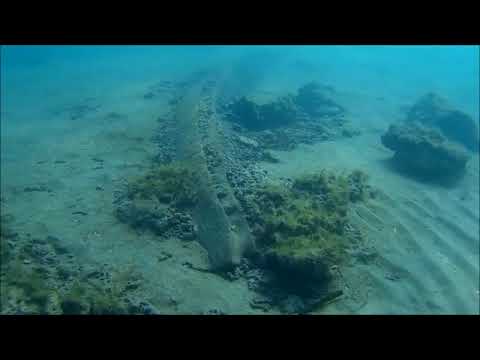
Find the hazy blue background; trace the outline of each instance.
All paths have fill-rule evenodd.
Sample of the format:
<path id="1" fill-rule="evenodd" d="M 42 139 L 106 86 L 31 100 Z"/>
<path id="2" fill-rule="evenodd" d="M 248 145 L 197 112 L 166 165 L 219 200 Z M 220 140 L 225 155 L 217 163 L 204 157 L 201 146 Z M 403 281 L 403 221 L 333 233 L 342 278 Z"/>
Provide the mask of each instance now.
<path id="1" fill-rule="evenodd" d="M 242 80 L 254 82 L 266 77 L 292 85 L 313 77 L 344 91 L 358 92 L 391 99 L 398 99 L 399 103 L 412 100 L 428 91 L 435 91 L 445 96 L 454 104 L 478 119 L 479 79 L 479 49 L 475 46 L 1 46 L 1 96 L 2 114 L 16 121 L 35 121 L 35 112 L 43 110 L 56 99 L 69 97 L 71 101 L 78 96 L 98 96 L 127 85 L 149 80 L 153 82 L 161 80 L 161 74 L 184 76 L 192 71 L 213 65 L 236 63 L 245 74 Z"/>
<path id="2" fill-rule="evenodd" d="M 124 180 L 146 169 L 157 149 L 150 139 L 158 125 L 156 119 L 168 117 L 168 97 L 143 98 L 149 87 L 163 80 L 182 80 L 195 71 L 213 67 L 231 68 L 232 74 L 220 94 L 256 91 L 258 97 L 278 96 L 278 92 L 293 92 L 308 81 L 315 80 L 336 87 L 354 126 L 361 130 L 361 136 L 307 146 L 280 155 L 280 163 L 261 165 L 273 176 L 293 177 L 303 172 L 317 171 L 321 167 L 344 170 L 358 168 L 371 175 L 372 184 L 383 193 L 376 205 L 357 214 L 359 220 L 377 218 L 365 230 L 382 257 L 367 271 L 367 266 L 346 268 L 346 282 L 352 285 L 346 296 L 368 301 L 361 311 L 367 313 L 478 313 L 478 155 L 469 164 L 469 174 L 458 188 L 450 189 L 421 183 L 402 176 L 384 165 L 391 155 L 381 145 L 380 135 L 390 123 L 397 121 L 405 114 L 402 110 L 430 90 L 445 96 L 453 105 L 479 119 L 479 49 L 475 46 L 155 46 L 2 46 L 1 51 L 0 185 L 20 229 L 39 237 L 54 235 L 78 251 L 78 261 L 111 264 L 123 269 L 130 263 L 145 275 L 145 294 L 164 303 L 169 312 L 172 299 L 189 311 L 222 304 L 228 305 L 225 311 L 249 309 L 247 290 L 214 276 L 186 272 L 181 261 L 172 261 L 159 270 L 158 251 L 162 248 L 203 265 L 203 255 L 176 242 L 160 243 L 152 238 L 137 242 L 138 234 L 112 222 L 112 194 Z M 90 98 L 99 110 L 75 120 L 63 109 L 80 105 Z M 25 187 L 44 185 L 56 191 L 47 194 L 24 192 Z M 77 223 L 71 216 L 72 204 L 90 214 Z M 105 170 L 92 168 L 94 156 L 105 160 Z M 109 119 L 106 114 L 119 113 L 121 120 Z M 391 282 L 391 274 L 404 279 Z M 102 192 L 95 190 L 99 185 L 106 189 Z"/>

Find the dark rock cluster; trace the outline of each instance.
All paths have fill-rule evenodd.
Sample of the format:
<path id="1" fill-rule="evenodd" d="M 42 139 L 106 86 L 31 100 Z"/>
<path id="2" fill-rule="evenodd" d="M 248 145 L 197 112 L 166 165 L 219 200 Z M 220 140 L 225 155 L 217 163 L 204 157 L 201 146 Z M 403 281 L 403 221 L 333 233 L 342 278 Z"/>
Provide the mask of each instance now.
<path id="1" fill-rule="evenodd" d="M 231 119 L 241 124 L 250 130 L 260 130 L 284 126 L 296 121 L 298 111 L 296 105 L 292 96 L 286 96 L 280 98 L 273 102 L 260 105 L 244 97 L 241 98 L 231 103 L 229 108 Z"/>
<path id="2" fill-rule="evenodd" d="M 353 128 L 341 117 L 333 117 L 331 118 L 325 118 L 320 121 L 302 120 L 295 123 L 295 126 L 284 127 L 275 129 L 270 129 L 251 133 L 251 136 L 259 142 L 263 148 L 277 150 L 290 151 L 296 148 L 300 144 L 312 144 L 320 141 L 324 141 L 336 139 L 344 137 L 352 137 L 358 135 L 359 131 Z"/>
<path id="3" fill-rule="evenodd" d="M 260 130 L 271 129 L 289 125 L 306 117 L 316 119 L 328 116 L 341 116 L 346 110 L 332 99 L 334 92 L 331 87 L 324 86 L 315 82 L 311 82 L 300 88 L 295 96 L 290 94 L 279 98 L 274 101 L 264 104 L 258 104 L 253 101 L 243 97 L 236 100 L 227 105 L 229 119 L 243 125 L 247 129 L 256 131 Z"/>
<path id="4" fill-rule="evenodd" d="M 243 97 L 226 104 L 223 108 L 225 118 L 235 123 L 234 129 L 245 134 L 254 139 L 260 144 L 260 148 L 266 148 L 278 150 L 291 150 L 301 143 L 310 144 L 319 141 L 342 137 L 351 137 L 357 135 L 358 131 L 352 128 L 344 117 L 345 109 L 333 100 L 334 89 L 312 82 L 300 88 L 297 95 L 286 95 L 272 102 L 264 104 L 258 104 L 251 100 Z"/>
<path id="5" fill-rule="evenodd" d="M 130 225 L 134 228 L 140 230 L 150 230 L 160 237 L 165 238 L 175 237 L 185 240 L 191 240 L 195 239 L 197 230 L 190 214 L 171 207 L 161 206 L 153 201 L 146 200 L 142 202 L 125 199 L 124 201 L 120 203 L 116 209 L 116 215 L 119 220 Z"/>
<path id="6" fill-rule="evenodd" d="M 313 117 L 334 116 L 338 116 L 345 112 L 345 109 L 339 104 L 332 100 L 334 93 L 334 88 L 314 82 L 310 82 L 299 89 L 295 101 L 298 106 L 306 113 Z"/>
<path id="7" fill-rule="evenodd" d="M 479 137 L 478 118 L 476 122 L 467 114 L 452 107 L 445 99 L 434 93 L 429 93 L 419 99 L 410 109 L 407 114 L 406 121 L 409 123 L 415 123 L 430 127 L 436 128 L 450 141 L 461 144 L 471 151 L 479 152 Z"/>
<path id="8" fill-rule="evenodd" d="M 415 124 L 409 125 L 391 125 L 386 133 L 381 138 L 383 145 L 395 152 L 393 159 L 396 165 L 403 171 L 424 178 L 434 180 L 456 177 L 463 174 L 467 162 L 469 158 L 469 154 L 460 146 L 447 140 L 440 132 L 432 128 L 428 128 Z"/>

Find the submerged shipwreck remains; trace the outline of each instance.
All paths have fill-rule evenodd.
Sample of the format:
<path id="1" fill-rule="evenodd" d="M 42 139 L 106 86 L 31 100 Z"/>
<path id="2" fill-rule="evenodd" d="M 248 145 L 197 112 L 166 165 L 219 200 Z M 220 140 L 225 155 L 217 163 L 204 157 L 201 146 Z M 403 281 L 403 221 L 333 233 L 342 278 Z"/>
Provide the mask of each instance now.
<path id="1" fill-rule="evenodd" d="M 191 86 L 181 88 L 174 101 L 170 135 L 175 138 L 169 164 L 156 164 L 148 174 L 132 180 L 122 199 L 117 202 L 116 217 L 138 229 L 148 229 L 161 236 L 167 237 L 176 234 L 179 238 L 196 239 L 207 249 L 212 269 L 227 269 L 239 264 L 242 257 L 256 250 L 253 237 L 242 206 L 242 199 L 261 181 L 251 165 L 254 160 L 276 161 L 264 148 L 263 142 L 235 133 L 221 118 L 233 116 L 249 129 L 272 129 L 289 125 L 303 116 L 316 117 L 344 113 L 343 108 L 337 105 L 325 95 L 326 88 L 314 83 L 308 84 L 300 89 L 297 96 L 288 95 L 271 103 L 259 105 L 243 97 L 229 104 L 229 114 L 222 114 L 217 111 L 219 104 L 217 91 L 221 88 L 222 75 L 204 75 L 204 77 L 191 82 Z M 249 171 L 255 179 L 244 180 Z"/>
<path id="2" fill-rule="evenodd" d="M 169 152 L 169 156 L 159 156 L 149 172 L 131 179 L 123 194 L 116 202 L 116 215 L 119 220 L 141 231 L 151 231 L 161 238 L 175 237 L 185 240 L 198 240 L 207 251 L 212 271 L 231 278 L 254 267 L 263 270 L 265 277 L 255 282 L 270 285 L 255 287 L 256 291 L 267 294 L 262 290 L 276 288 L 282 296 L 301 296 L 316 304 L 332 296 L 332 267 L 338 266 L 348 260 L 347 248 L 361 246 L 361 237 L 352 235 L 352 227 L 347 219 L 350 204 L 370 198 L 373 193 L 367 183 L 367 176 L 359 170 L 347 175 L 322 171 L 296 179 L 292 184 L 270 184 L 265 175 L 256 165 L 256 161 L 276 161 L 266 150 L 273 145 L 260 135 L 281 129 L 291 129 L 302 120 L 312 123 L 326 133 L 325 128 L 345 128 L 344 109 L 329 98 L 330 88 L 311 83 L 301 88 L 296 96 L 290 95 L 281 97 L 270 103 L 260 105 L 244 97 L 237 98 L 226 106 L 219 99 L 218 89 L 226 88 L 221 74 L 207 74 L 191 83 L 190 87 L 182 87 L 172 103 L 172 121 L 163 121 L 159 145 L 164 153 Z M 295 144 L 305 140 L 300 137 L 286 137 Z"/>
<path id="3" fill-rule="evenodd" d="M 367 183 L 367 175 L 360 171 L 342 174 L 322 170 L 285 182 L 272 182 L 257 162 L 262 161 L 278 161 L 267 149 L 290 148 L 300 143 L 307 143 L 339 136 L 353 136 L 356 132 L 348 128 L 344 108 L 332 100 L 333 89 L 314 83 L 301 87 L 296 95 L 286 95 L 263 105 L 237 95 L 235 89 L 229 88 L 235 101 L 223 101 L 220 92 L 229 87 L 227 74 L 220 72 L 205 72 L 177 85 L 169 83 L 171 114 L 161 121 L 153 140 L 159 145 L 159 154 L 154 159 L 149 170 L 128 179 L 121 190 L 114 193 L 114 213 L 117 219 L 135 231 L 152 233 L 158 240 L 174 238 L 184 241 L 198 241 L 208 253 L 210 268 L 197 270 L 215 273 L 231 280 L 240 277 L 247 279 L 248 287 L 260 298 L 259 302 L 289 313 L 305 313 L 328 301 L 338 298 L 343 293 L 335 281 L 335 269 L 349 262 L 350 250 L 362 248 L 363 236 L 349 220 L 349 212 L 353 204 L 369 200 L 374 193 Z M 17 235 L 2 213 L 0 232 L 2 264 L 1 272 L 2 292 L 7 296 L 1 300 L 2 312 L 13 313 L 96 314 L 151 313 L 155 310 L 144 300 L 141 276 L 128 269 L 119 270 L 104 264 L 78 264 L 70 251 L 55 235 L 40 239 Z M 258 302 L 250 307 L 260 306 Z"/>
<path id="4" fill-rule="evenodd" d="M 145 227 L 160 235 L 167 236 L 176 233 L 180 238 L 197 239 L 207 251 L 212 269 L 223 270 L 239 264 L 242 257 L 253 248 L 253 240 L 241 208 L 227 179 L 227 171 L 223 148 L 225 144 L 224 134 L 216 110 L 217 90 L 221 75 L 205 75 L 191 82 L 191 86 L 181 90 L 173 104 L 173 119 L 171 133 L 173 140 L 172 162 L 168 165 L 156 164 L 154 169 L 147 175 L 131 181 L 128 189 L 118 202 L 116 214 L 119 219 L 136 227 Z"/>

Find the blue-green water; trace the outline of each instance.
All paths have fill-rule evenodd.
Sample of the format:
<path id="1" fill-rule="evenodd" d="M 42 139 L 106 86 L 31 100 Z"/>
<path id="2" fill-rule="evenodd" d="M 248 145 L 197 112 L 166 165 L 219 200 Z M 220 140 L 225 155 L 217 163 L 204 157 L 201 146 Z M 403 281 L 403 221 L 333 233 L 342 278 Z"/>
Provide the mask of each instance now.
<path id="1" fill-rule="evenodd" d="M 227 313 L 263 312 L 249 305 L 256 293 L 246 285 L 245 274 L 234 280 L 226 280 L 210 273 L 192 270 L 182 264 L 189 261 L 196 268 L 209 269 L 208 246 L 195 240 L 186 247 L 148 231 L 138 234 L 115 217 L 115 193 L 121 191 L 120 182 L 145 173 L 160 153 L 171 145 L 182 133 L 159 133 L 157 118 L 179 121 L 178 107 L 169 103 L 172 97 L 195 88 L 196 81 L 177 86 L 197 72 L 224 74 L 213 96 L 223 101 L 235 100 L 235 96 L 244 95 L 265 103 L 292 93 L 311 81 L 330 86 L 336 91 L 335 99 L 346 109 L 348 122 L 359 134 L 349 138 L 332 136 L 305 143 L 294 136 L 295 148 L 270 148 L 279 163 L 258 162 L 258 166 L 276 180 L 323 168 L 349 171 L 360 168 L 369 174 L 372 185 L 387 195 L 373 200 L 373 206 L 358 210 L 365 235 L 380 260 L 365 264 L 357 258 L 345 270 L 349 288 L 369 286 L 370 297 L 356 297 L 343 288 L 344 297 L 330 313 L 478 313 L 479 242 L 478 233 L 478 154 L 467 149 L 468 159 L 465 175 L 455 185 L 445 186 L 412 177 L 387 164 L 392 153 L 382 144 L 381 137 L 391 124 L 400 124 L 410 106 L 427 93 L 435 93 L 448 101 L 450 107 L 468 115 L 479 130 L 479 46 L 1 46 L 1 170 L 2 211 L 16 235 L 2 242 L 2 253 L 8 247 L 21 268 L 39 266 L 57 273 L 65 259 L 59 255 L 51 265 L 40 257 L 22 254 L 33 238 L 57 238 L 78 263 L 85 263 L 90 272 L 99 271 L 98 262 L 118 269 L 128 262 L 141 276 L 141 291 L 132 295 L 136 300 L 149 303 L 161 313 Z M 32 305 L 30 293 L 10 279 L 8 291 L 2 291 L 2 312 L 38 312 L 38 304 Z M 254 141 L 256 152 L 263 151 L 264 134 L 244 129 L 238 133 L 225 130 L 226 138 L 241 136 Z M 82 272 L 76 268 L 70 277 L 49 279 L 69 289 L 73 279 Z M 49 296 L 44 312 L 57 313 L 63 308 Z M 172 82 L 153 95 L 151 88 L 163 81 Z M 281 312 L 290 307 L 272 305 L 266 312 Z M 231 124 L 219 109 L 219 124 Z M 229 146 L 225 145 L 223 156 L 232 157 Z M 3 265 L 4 280 L 11 268 Z M 366 277 L 354 277 L 356 268 Z M 301 133 L 301 126 L 291 133 Z M 158 271 L 157 260 L 163 268 Z"/>
<path id="2" fill-rule="evenodd" d="M 183 74 L 204 67 L 226 64 L 240 58 L 255 76 L 265 76 L 284 64 L 280 77 L 288 79 L 314 74 L 318 78 L 339 88 L 356 90 L 383 96 L 414 97 L 427 91 L 441 92 L 454 103 L 478 117 L 479 77 L 479 50 L 476 46 L 249 46 L 5 46 L 2 49 L 2 106 L 7 109 L 22 98 L 41 96 L 45 90 L 58 91 L 70 88 L 84 88 L 91 90 L 108 86 L 116 86 L 127 82 L 154 77 L 156 72 L 165 71 Z M 36 106 L 35 99 L 31 99 L 31 106 Z"/>

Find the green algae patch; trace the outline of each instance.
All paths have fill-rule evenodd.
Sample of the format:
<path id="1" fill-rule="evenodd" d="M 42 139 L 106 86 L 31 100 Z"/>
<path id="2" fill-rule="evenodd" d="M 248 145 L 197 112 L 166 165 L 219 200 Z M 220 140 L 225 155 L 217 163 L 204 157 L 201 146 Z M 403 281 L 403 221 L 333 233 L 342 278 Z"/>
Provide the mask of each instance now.
<path id="1" fill-rule="evenodd" d="M 8 256 L 2 252 L 2 260 L 0 270 L 0 313 L 5 314 L 125 314 L 133 311 L 130 307 L 130 301 L 131 297 L 141 285 L 141 277 L 130 268 L 120 270 L 85 272 L 78 264 L 67 261 L 64 256 L 69 255 L 69 251 L 61 246 L 56 238 L 48 236 L 46 240 L 25 238 L 15 234 L 7 223 L 6 219 L 2 219 L 1 246 L 9 249 Z M 11 238 L 15 235 L 15 245 L 11 250 L 7 240 Z"/>
<path id="2" fill-rule="evenodd" d="M 157 166 L 151 169 L 148 173 L 129 182 L 128 187 L 128 197 L 131 199 L 156 199 L 161 203 L 172 204 L 179 207 L 190 206 L 197 202 L 197 189 L 196 177 L 188 163 L 174 163 L 170 164 Z"/>
<path id="3" fill-rule="evenodd" d="M 7 266 L 2 269 L 1 288 L 2 286 L 2 312 L 4 307 L 3 301 L 5 301 L 13 296 L 18 296 L 25 304 L 24 308 L 29 309 L 25 312 L 33 314 L 44 314 L 48 312 L 47 307 L 50 298 L 54 291 L 53 287 L 49 284 L 47 276 L 37 268 L 33 268 L 25 265 L 18 259 L 13 259 Z"/>
<path id="4" fill-rule="evenodd" d="M 128 314 L 128 306 L 123 300 L 123 291 L 117 289 L 124 289 L 125 285 L 115 288 L 111 288 L 95 285 L 90 282 L 85 283 L 77 282 L 60 298 L 60 303 L 63 314 L 69 315 L 78 314 L 107 315 L 111 315 Z"/>
<path id="5" fill-rule="evenodd" d="M 296 179 L 288 186 L 268 185 L 258 190 L 250 197 L 249 220 L 255 236 L 258 251 L 266 266 L 281 276 L 290 279 L 297 279 L 305 284 L 322 281 L 328 281 L 331 277 L 329 269 L 348 260 L 349 234 L 347 228 L 349 224 L 348 213 L 349 206 L 354 202 L 367 200 L 373 193 L 367 182 L 369 177 L 361 171 L 357 170 L 349 174 L 339 174 L 324 170 L 317 173 L 305 175 Z"/>
<path id="6" fill-rule="evenodd" d="M 338 236 L 327 234 L 320 235 L 316 234 L 311 236 L 294 236 L 289 238 L 288 241 L 279 242 L 273 245 L 271 249 L 280 255 L 298 257 L 317 256 L 328 257 L 333 263 L 340 262 L 344 254 L 344 247 L 341 240 Z"/>

